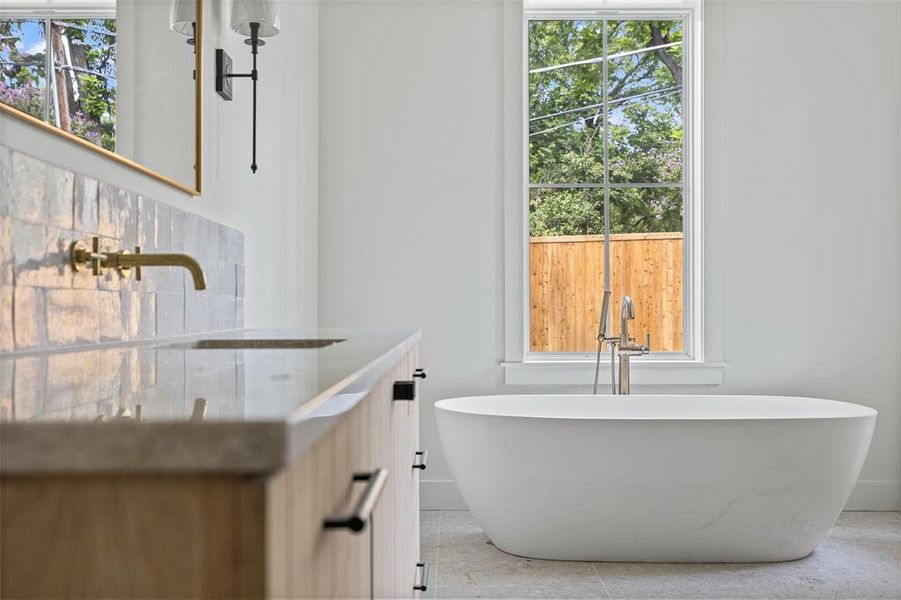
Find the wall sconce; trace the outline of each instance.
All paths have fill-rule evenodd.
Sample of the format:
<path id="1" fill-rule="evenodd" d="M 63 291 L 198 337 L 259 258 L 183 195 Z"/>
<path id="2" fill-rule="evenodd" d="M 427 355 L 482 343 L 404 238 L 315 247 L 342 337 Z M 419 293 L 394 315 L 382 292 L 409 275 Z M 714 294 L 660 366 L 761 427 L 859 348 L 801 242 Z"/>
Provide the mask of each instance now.
<path id="1" fill-rule="evenodd" d="M 258 79 L 257 58 L 259 47 L 266 43 L 260 38 L 278 35 L 280 27 L 277 0 L 232 0 L 231 13 L 231 27 L 234 31 L 247 38 L 244 43 L 251 46 L 253 65 L 250 73 L 232 73 L 232 58 L 222 49 L 216 49 L 216 90 L 225 101 L 233 100 L 232 78 L 250 78 L 253 86 L 252 159 L 251 169 L 254 174 L 257 170 L 256 155 L 257 112 L 257 83 Z"/>
<path id="2" fill-rule="evenodd" d="M 172 0 L 169 14 L 170 30 L 174 32 L 188 37 L 187 44 L 195 46 L 196 30 L 196 0 Z"/>

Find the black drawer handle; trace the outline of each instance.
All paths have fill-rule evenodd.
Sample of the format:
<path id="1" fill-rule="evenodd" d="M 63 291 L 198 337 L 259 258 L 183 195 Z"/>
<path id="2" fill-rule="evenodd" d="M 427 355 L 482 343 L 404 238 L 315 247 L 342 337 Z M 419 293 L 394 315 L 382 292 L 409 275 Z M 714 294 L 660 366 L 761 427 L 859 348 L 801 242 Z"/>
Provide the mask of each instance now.
<path id="1" fill-rule="evenodd" d="M 358 473 L 353 476 L 353 482 L 368 481 L 366 488 L 360 497 L 351 515 L 325 518 L 324 525 L 325 529 L 340 528 L 345 528 L 355 532 L 361 532 L 366 526 L 388 478 L 388 468 L 380 468 L 371 473 Z"/>
<path id="2" fill-rule="evenodd" d="M 428 450 L 418 451 L 414 453 L 414 462 L 411 468 L 415 469 L 426 470 L 427 464 Z"/>
<path id="3" fill-rule="evenodd" d="M 424 561 L 416 564 L 417 568 L 421 568 L 422 572 L 420 583 L 412 588 L 416 591 L 427 591 L 428 586 L 429 572 L 429 561 Z"/>
<path id="4" fill-rule="evenodd" d="M 424 368 L 417 368 L 414 372 L 413 377 L 415 378 L 426 379 L 427 377 L 427 370 Z"/>
<path id="5" fill-rule="evenodd" d="M 394 401 L 415 401 L 416 397 L 416 384 L 415 380 L 411 380 L 395 381 L 393 387 L 393 395 L 392 397 Z"/>

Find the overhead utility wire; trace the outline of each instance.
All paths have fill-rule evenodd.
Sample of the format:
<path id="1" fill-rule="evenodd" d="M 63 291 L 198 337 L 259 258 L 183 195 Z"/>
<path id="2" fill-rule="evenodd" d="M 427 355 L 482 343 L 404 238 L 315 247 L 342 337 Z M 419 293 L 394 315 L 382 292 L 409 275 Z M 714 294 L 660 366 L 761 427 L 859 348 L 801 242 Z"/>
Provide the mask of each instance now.
<path id="1" fill-rule="evenodd" d="M 569 109 L 557 112 L 530 118 L 529 121 L 531 122 L 535 121 L 542 120 L 575 112 L 579 112 L 585 110 L 602 107 L 603 102 L 594 104 L 582 106 L 577 108 Z"/>
<path id="2" fill-rule="evenodd" d="M 65 70 L 70 71 L 81 74 L 91 75 L 103 78 L 110 80 L 116 80 L 116 75 L 110 75 L 94 71 L 71 65 L 59 65 L 54 68 L 61 71 Z"/>
<path id="3" fill-rule="evenodd" d="M 530 74 L 541 73 L 564 68 L 583 65 L 601 63 L 606 60 L 603 56 L 568 63 L 533 69 L 528 70 Z M 628 51 L 608 55 L 606 59 L 607 61 L 614 59 L 676 46 L 681 45 L 681 41 L 670 43 Z"/>
<path id="4" fill-rule="evenodd" d="M 593 108 L 601 107 L 604 103 L 598 103 L 565 110 L 554 113 L 534 117 L 529 119 L 529 122 L 536 121 Z M 610 105 L 622 102 L 632 99 L 654 94 L 680 89 L 680 86 L 672 86 L 674 87 L 665 88 L 658 90 L 654 90 L 635 95 L 617 99 L 610 101 Z"/>
<path id="5" fill-rule="evenodd" d="M 532 133 L 529 134 L 529 137 L 551 132 L 560 129 L 575 125 L 584 121 L 587 119 L 583 118 L 575 121 L 556 126 Z M 634 106 L 642 104 L 654 99 L 671 95 L 679 92 L 668 92 L 666 93 L 662 93 L 658 96 L 654 98 L 646 98 L 640 101 L 623 106 Z M 601 112 L 599 112 L 587 118 L 595 118 L 601 116 Z"/>
<path id="6" fill-rule="evenodd" d="M 581 119 L 545 129 L 534 133 L 530 133 L 529 137 L 551 132 L 560 129 L 576 125 L 585 121 L 588 119 L 592 119 L 601 116 L 601 112 L 598 112 L 590 117 Z M 643 100 L 625 105 L 621 108 L 628 106 L 636 106 L 647 102 L 656 98 L 648 98 Z M 678 92 L 661 93 L 657 98 L 661 98 L 667 96 L 671 95 Z"/>

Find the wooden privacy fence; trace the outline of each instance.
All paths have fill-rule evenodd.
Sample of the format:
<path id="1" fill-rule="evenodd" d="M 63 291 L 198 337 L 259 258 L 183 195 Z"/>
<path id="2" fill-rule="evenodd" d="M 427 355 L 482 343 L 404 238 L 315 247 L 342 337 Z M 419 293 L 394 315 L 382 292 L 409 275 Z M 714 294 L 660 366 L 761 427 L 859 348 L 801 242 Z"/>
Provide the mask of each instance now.
<path id="1" fill-rule="evenodd" d="M 532 352 L 595 352 L 604 276 L 604 249 L 603 236 L 583 236 L 539 237 L 530 239 L 530 344 Z M 683 351 L 683 234 L 678 233 L 617 234 L 611 235 L 611 322 L 613 333 L 619 335 L 619 308 L 624 295 L 631 295 L 635 304 L 636 319 L 630 323 L 630 333 L 643 344 L 646 332 L 652 335 L 652 351 Z"/>

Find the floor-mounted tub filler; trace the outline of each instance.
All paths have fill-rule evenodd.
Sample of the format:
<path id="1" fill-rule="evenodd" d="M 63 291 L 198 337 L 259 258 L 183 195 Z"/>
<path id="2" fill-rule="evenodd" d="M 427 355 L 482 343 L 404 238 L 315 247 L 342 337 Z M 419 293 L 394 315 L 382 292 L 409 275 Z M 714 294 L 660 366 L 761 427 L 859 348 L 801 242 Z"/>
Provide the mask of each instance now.
<path id="1" fill-rule="evenodd" d="M 495 545 L 506 552 L 527 557 L 564 560 L 674 562 L 767 562 L 800 559 L 811 553 L 836 520 L 848 500 L 867 454 L 877 416 L 876 410 L 849 403 L 806 398 L 735 396 L 531 396 L 468 397 L 443 400 L 435 404 L 439 429 L 450 471 L 467 505 Z"/>

